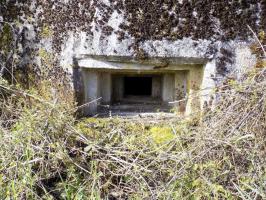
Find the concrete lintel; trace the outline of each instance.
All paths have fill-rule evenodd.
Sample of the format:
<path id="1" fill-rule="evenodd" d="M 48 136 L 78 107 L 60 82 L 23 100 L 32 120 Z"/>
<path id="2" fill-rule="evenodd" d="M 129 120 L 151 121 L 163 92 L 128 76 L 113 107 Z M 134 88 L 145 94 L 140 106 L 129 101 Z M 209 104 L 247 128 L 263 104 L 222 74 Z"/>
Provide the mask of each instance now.
<path id="1" fill-rule="evenodd" d="M 156 71 L 175 70 L 187 70 L 193 66 L 197 67 L 201 67 L 204 65 L 202 64 L 170 64 L 163 66 L 158 66 L 151 64 L 130 63 L 113 62 L 103 61 L 92 59 L 82 59 L 77 61 L 78 66 L 82 68 L 88 69 L 99 70 L 133 70 L 150 71 L 148 70 Z"/>
<path id="2" fill-rule="evenodd" d="M 164 67 L 170 65 L 186 65 L 190 64 L 195 65 L 203 65 L 207 63 L 209 59 L 204 58 L 186 57 L 157 57 L 139 58 L 127 56 L 117 56 L 97 55 L 78 55 L 75 57 L 78 61 L 85 60 L 93 60 L 106 62 L 111 63 L 129 63 L 134 64 L 151 65 L 159 67 Z"/>

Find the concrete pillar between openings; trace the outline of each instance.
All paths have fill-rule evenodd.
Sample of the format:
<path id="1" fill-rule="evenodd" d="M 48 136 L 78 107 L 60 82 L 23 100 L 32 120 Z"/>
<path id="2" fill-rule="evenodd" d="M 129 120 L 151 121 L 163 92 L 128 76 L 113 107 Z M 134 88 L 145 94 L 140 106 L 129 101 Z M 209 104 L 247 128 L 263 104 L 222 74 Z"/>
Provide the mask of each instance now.
<path id="1" fill-rule="evenodd" d="M 186 114 L 188 115 L 192 114 L 197 113 L 200 111 L 201 107 L 201 98 L 199 93 L 201 86 L 203 78 L 203 68 L 201 67 L 194 67 L 189 71 L 188 78 L 188 100 L 186 108 Z"/>
<path id="2" fill-rule="evenodd" d="M 100 97 L 99 82 L 99 73 L 90 71 L 88 70 L 84 70 L 82 74 L 83 74 L 84 87 L 85 93 L 84 97 L 85 95 L 84 103 L 87 103 L 92 101 L 95 100 Z M 97 113 L 98 101 L 94 101 L 96 102 L 91 103 L 84 108 L 84 114 L 87 115 L 92 115 L 96 113 Z"/>
<path id="3" fill-rule="evenodd" d="M 180 113 L 185 113 L 186 109 L 186 103 L 187 103 L 185 99 L 186 98 L 187 90 L 187 81 L 188 71 L 179 71 L 175 73 L 175 99 L 176 101 L 180 101 L 179 103 L 175 104 L 175 106 Z"/>
<path id="4" fill-rule="evenodd" d="M 122 100 L 124 95 L 124 80 L 122 76 L 114 76 L 113 79 L 113 100 L 116 102 L 118 102 Z"/>
<path id="5" fill-rule="evenodd" d="M 156 98 L 160 98 L 161 96 L 162 91 L 161 82 L 161 76 L 155 76 L 153 77 L 152 78 L 152 97 Z"/>
<path id="6" fill-rule="evenodd" d="M 164 103 L 167 103 L 174 100 L 174 91 L 175 81 L 174 74 L 164 74 L 163 77 L 163 84 L 162 95 L 162 99 Z"/>
<path id="7" fill-rule="evenodd" d="M 109 73 L 102 73 L 100 78 L 101 94 L 102 100 L 100 101 L 104 104 L 110 104 L 111 100 L 112 86 L 111 74 Z"/>

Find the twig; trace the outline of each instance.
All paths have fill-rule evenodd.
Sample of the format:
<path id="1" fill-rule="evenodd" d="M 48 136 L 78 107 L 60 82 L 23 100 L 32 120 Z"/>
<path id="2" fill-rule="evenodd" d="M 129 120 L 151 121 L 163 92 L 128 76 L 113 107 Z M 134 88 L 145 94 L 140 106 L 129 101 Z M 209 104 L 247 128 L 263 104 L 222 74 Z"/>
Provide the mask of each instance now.
<path id="1" fill-rule="evenodd" d="M 264 54 L 265 59 L 266 57 L 266 52 L 263 45 L 262 44 L 256 34 L 248 24 L 247 26 L 249 29 L 253 34 L 255 38 L 259 44 Z"/>

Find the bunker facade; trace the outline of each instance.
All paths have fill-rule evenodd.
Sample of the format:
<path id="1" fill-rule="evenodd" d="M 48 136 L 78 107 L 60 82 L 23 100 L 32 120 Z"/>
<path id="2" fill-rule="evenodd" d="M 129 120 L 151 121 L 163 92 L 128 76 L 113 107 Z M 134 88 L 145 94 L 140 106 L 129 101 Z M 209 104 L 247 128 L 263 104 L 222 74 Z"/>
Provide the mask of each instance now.
<path id="1" fill-rule="evenodd" d="M 255 66 L 256 60 L 252 47 L 256 42 L 253 32 L 263 40 L 266 24 L 266 2 L 262 0 L 226 1 L 204 0 L 180 0 L 176 1 L 168 0 L 62 0 L 55 1 L 49 0 L 39 0 L 27 1 L 7 1 L 7 6 L 11 6 L 20 16 L 18 20 L 25 29 L 25 36 L 26 46 L 36 52 L 34 63 L 45 67 L 52 63 L 63 68 L 72 78 L 74 88 L 79 104 L 89 104 L 84 107 L 84 114 L 91 115 L 101 112 L 130 110 L 144 111 L 165 111 L 174 110 L 180 113 L 189 114 L 202 109 L 204 105 L 210 106 L 215 102 L 216 96 L 212 91 L 228 76 L 237 78 L 248 67 Z M 1 21 L 15 20 L 11 12 L 2 12 Z M 29 60 L 25 52 L 25 64 Z M 47 63 L 47 57 L 52 60 Z"/>

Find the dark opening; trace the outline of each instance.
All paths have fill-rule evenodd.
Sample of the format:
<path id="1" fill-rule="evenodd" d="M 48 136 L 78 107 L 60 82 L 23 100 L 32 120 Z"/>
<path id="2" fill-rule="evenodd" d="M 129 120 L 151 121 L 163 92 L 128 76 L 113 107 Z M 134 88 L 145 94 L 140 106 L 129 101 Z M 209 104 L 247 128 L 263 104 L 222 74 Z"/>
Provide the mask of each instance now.
<path id="1" fill-rule="evenodd" d="M 152 77 L 124 77 L 124 96 L 132 95 L 137 96 L 151 96 L 152 94 Z"/>

